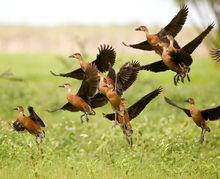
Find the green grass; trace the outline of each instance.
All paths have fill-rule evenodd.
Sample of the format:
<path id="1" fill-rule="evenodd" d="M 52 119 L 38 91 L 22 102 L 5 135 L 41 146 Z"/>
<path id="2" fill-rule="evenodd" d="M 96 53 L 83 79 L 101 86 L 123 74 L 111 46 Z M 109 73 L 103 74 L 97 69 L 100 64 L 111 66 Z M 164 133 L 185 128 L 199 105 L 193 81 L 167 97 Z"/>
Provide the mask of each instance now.
<path id="1" fill-rule="evenodd" d="M 158 74 L 147 72 L 140 72 L 138 79 L 134 85 L 123 95 L 127 100 L 128 107 L 144 95 L 150 92 L 161 85 L 164 89 L 163 94 L 156 98 L 132 123 L 134 132 L 133 137 L 134 147 L 130 149 L 119 127 L 111 128 L 113 124 L 102 117 L 102 112 L 107 113 L 112 111 L 109 104 L 102 108 L 96 110 L 97 115 L 91 117 L 88 123 L 81 124 L 79 119 L 80 113 L 60 112 L 49 114 L 44 110 L 53 107 L 63 105 L 66 101 L 66 91 L 57 86 L 70 81 L 76 93 L 80 85 L 79 81 L 50 75 L 49 70 L 57 72 L 67 72 L 79 66 L 76 61 L 66 60 L 70 68 L 65 68 L 54 56 L 43 54 L 39 55 L 27 54 L 0 54 L 0 72 L 10 67 L 16 77 L 23 78 L 24 82 L 11 81 L 4 79 L 0 79 L 0 178 L 97 178 L 213 178 L 218 178 L 220 174 L 220 122 L 207 122 L 212 131 L 206 134 L 204 146 L 199 144 L 199 139 L 201 130 L 183 113 L 166 104 L 163 99 L 164 94 L 179 104 L 188 107 L 182 101 L 188 97 L 194 97 L 198 103 L 198 108 L 205 108 L 220 105 L 220 69 L 215 67 L 210 59 L 200 59 L 196 58 L 191 70 L 192 83 L 181 84 L 176 88 L 172 81 L 174 73 L 170 72 Z M 22 104 L 25 108 L 29 105 L 33 105 L 46 124 L 46 137 L 39 149 L 35 146 L 35 138 L 26 132 L 18 133 L 11 128 L 8 123 L 12 123 L 17 118 L 17 113 L 11 109 Z M 118 56 L 117 68 L 126 61 L 133 59 L 140 60 L 142 64 L 150 63 L 145 53 L 142 57 Z"/>

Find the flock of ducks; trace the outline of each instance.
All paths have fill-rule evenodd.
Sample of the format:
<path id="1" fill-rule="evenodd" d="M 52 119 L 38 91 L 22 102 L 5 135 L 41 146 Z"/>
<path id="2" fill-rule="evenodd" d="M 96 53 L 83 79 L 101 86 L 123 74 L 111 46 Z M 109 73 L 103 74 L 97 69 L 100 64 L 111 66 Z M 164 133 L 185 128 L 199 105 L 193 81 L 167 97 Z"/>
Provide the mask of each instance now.
<path id="1" fill-rule="evenodd" d="M 68 73 L 63 73 L 57 74 L 51 71 L 51 74 L 55 76 L 67 77 L 82 81 L 82 82 L 77 94 L 73 94 L 71 85 L 66 83 L 58 87 L 65 88 L 67 91 L 66 97 L 67 99 L 67 103 L 60 107 L 46 111 L 51 112 L 55 112 L 62 110 L 73 112 L 77 112 L 81 111 L 83 114 L 79 117 L 82 124 L 84 120 L 88 121 L 90 115 L 96 115 L 95 109 L 110 103 L 113 113 L 102 115 L 110 121 L 114 121 L 114 126 L 119 125 L 129 145 L 132 145 L 132 135 L 133 131 L 130 121 L 139 115 L 148 104 L 162 92 L 162 88 L 160 87 L 149 93 L 144 96 L 131 106 L 127 108 L 123 94 L 136 80 L 140 70 L 144 70 L 154 72 L 156 73 L 170 70 L 176 73 L 174 77 L 174 84 L 176 85 L 181 81 L 183 84 L 186 77 L 190 83 L 189 71 L 190 73 L 190 67 L 193 61 L 191 55 L 196 48 L 201 44 L 204 39 L 214 27 L 213 23 L 208 26 L 203 32 L 183 47 L 180 47 L 175 38 L 182 28 L 187 18 L 188 12 L 188 7 L 184 5 L 170 23 L 159 32 L 155 34 L 151 34 L 146 26 L 140 26 L 134 30 L 144 32 L 146 36 L 146 40 L 136 44 L 131 44 L 129 45 L 123 42 L 124 46 L 149 51 L 155 51 L 161 58 L 161 60 L 153 63 L 141 66 L 139 62 L 135 61 L 131 61 L 127 62 L 116 72 L 113 67 L 115 63 L 116 55 L 115 50 L 109 45 L 101 45 L 98 49 L 98 53 L 96 59 L 89 63 L 85 62 L 82 55 L 79 53 L 75 53 L 68 57 L 78 60 L 81 67 Z M 206 124 L 206 120 L 216 120 L 220 118 L 220 106 L 211 109 L 199 110 L 195 107 L 195 100 L 191 98 L 184 101 L 190 104 L 189 109 L 183 108 L 174 103 L 171 99 L 164 97 L 167 103 L 185 112 L 187 116 L 192 118 L 196 125 L 202 129 L 200 142 L 203 143 L 204 139 L 204 135 L 206 131 L 210 132 L 210 128 Z M 33 108 L 29 106 L 28 110 L 30 114 L 28 117 L 24 114 L 24 110 L 22 106 L 18 106 L 15 110 L 18 110 L 19 114 L 17 119 L 13 124 L 14 129 L 19 132 L 26 130 L 35 136 L 37 144 L 39 144 L 38 138 L 41 143 L 45 134 L 42 128 L 46 126 L 41 119 L 35 112 Z M 220 60 L 220 50 L 211 50 L 211 56 L 219 62 Z"/>

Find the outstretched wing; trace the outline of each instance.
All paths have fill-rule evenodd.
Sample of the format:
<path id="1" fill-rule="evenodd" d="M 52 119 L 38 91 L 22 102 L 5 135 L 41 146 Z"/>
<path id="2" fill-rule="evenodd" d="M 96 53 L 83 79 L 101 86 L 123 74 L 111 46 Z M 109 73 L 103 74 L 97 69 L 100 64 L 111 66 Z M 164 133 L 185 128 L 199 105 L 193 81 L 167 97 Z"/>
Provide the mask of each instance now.
<path id="1" fill-rule="evenodd" d="M 209 33 L 214 27 L 214 23 L 213 23 L 207 27 L 204 31 L 193 40 L 184 46 L 181 50 L 182 51 L 186 52 L 184 53 L 192 54 L 195 49 L 200 45 L 203 40 Z"/>
<path id="2" fill-rule="evenodd" d="M 140 70 L 145 70 L 154 72 L 158 73 L 156 72 L 161 72 L 169 70 L 169 68 L 165 65 L 163 61 L 162 60 L 160 61 L 154 62 L 150 64 L 144 65 L 140 67 Z"/>
<path id="3" fill-rule="evenodd" d="M 108 84 L 113 84 L 111 85 L 115 86 L 116 74 L 115 70 L 114 70 L 110 64 L 109 65 L 108 73 L 106 79 Z"/>
<path id="4" fill-rule="evenodd" d="M 130 119 L 131 120 L 137 116 L 139 115 L 149 102 L 150 102 L 162 92 L 162 88 L 160 86 L 159 88 L 146 95 L 139 100 L 131 106 L 128 109 L 128 111 Z"/>
<path id="5" fill-rule="evenodd" d="M 94 97 L 95 93 L 97 92 L 99 80 L 98 73 L 98 71 L 95 65 L 93 64 L 88 64 L 88 65 L 85 70 L 85 76 L 83 80 L 80 88 L 77 94 L 79 96 L 84 99 L 84 100 L 88 102 L 90 98 Z"/>
<path id="6" fill-rule="evenodd" d="M 117 74 L 116 89 L 117 92 L 120 96 L 125 91 L 134 83 L 137 78 L 137 76 L 139 72 L 140 67 L 140 63 L 136 61 L 130 61 L 132 62 L 127 62 L 122 66 Z"/>
<path id="7" fill-rule="evenodd" d="M 155 49 L 149 44 L 147 40 L 136 44 L 128 44 L 130 45 L 123 43 L 125 42 L 122 42 L 124 46 L 125 45 L 127 47 L 131 47 L 137 49 L 149 51 L 151 51 Z"/>
<path id="8" fill-rule="evenodd" d="M 211 57 L 218 62 L 220 62 L 220 49 L 216 49 L 218 50 L 211 50 L 210 53 Z"/>
<path id="9" fill-rule="evenodd" d="M 192 64 L 193 60 L 190 54 L 187 53 L 181 50 L 176 51 L 178 52 L 170 52 L 170 55 L 174 61 L 178 64 L 182 65 L 183 62 L 186 66 L 190 66 Z"/>
<path id="10" fill-rule="evenodd" d="M 92 99 L 91 97 L 89 104 L 92 109 L 98 108 L 103 106 L 107 104 L 108 102 L 108 100 L 105 95 L 101 94 L 102 93 L 97 93 Z"/>
<path id="11" fill-rule="evenodd" d="M 204 119 L 207 120 L 212 120 L 210 121 L 215 120 L 216 120 L 220 119 L 220 106 L 218 106 L 218 107 L 210 109 L 208 109 L 201 111 L 201 113 Z"/>
<path id="12" fill-rule="evenodd" d="M 115 120 L 115 113 L 105 114 L 103 112 L 103 117 L 107 118 L 108 120 L 113 121 Z M 117 114 L 116 113 L 116 115 L 117 115 Z M 117 119 L 118 119 L 118 118 L 117 117 Z"/>
<path id="13" fill-rule="evenodd" d="M 103 44 L 105 45 L 101 45 L 98 49 L 99 50 L 99 54 L 97 54 L 97 56 L 96 60 L 92 62 L 93 65 L 94 63 L 100 72 L 104 72 L 108 71 L 109 65 L 110 63 L 112 67 L 113 66 L 115 62 L 116 54 L 115 50 L 111 46 L 107 45 Z"/>
<path id="14" fill-rule="evenodd" d="M 61 73 L 57 74 L 52 71 L 50 71 L 51 74 L 55 76 L 69 77 L 72 78 L 80 80 L 83 80 L 84 76 L 84 74 L 85 74 L 81 68 L 78 69 L 68 73 Z"/>
<path id="15" fill-rule="evenodd" d="M 188 117 L 192 117 L 189 110 L 181 107 L 176 104 L 170 99 L 166 97 L 164 97 L 165 101 L 169 104 L 179 109 L 180 109 L 186 113 Z"/>
<path id="16" fill-rule="evenodd" d="M 158 35 L 160 38 L 169 34 L 173 36 L 174 37 L 180 32 L 182 28 L 185 23 L 188 13 L 188 8 L 186 5 L 182 7 L 178 13 L 170 22 L 170 23 L 159 32 Z"/>
<path id="17" fill-rule="evenodd" d="M 36 114 L 32 106 L 28 106 L 29 116 L 29 118 L 35 122 L 37 124 L 42 127 L 45 127 L 45 125 L 41 118 Z"/>
<path id="18" fill-rule="evenodd" d="M 66 110 L 71 112 L 75 112 L 79 111 L 77 108 L 70 103 L 69 102 L 67 103 L 61 107 L 52 109 L 51 110 L 47 110 L 47 112 L 56 112 L 60 110 Z"/>
<path id="19" fill-rule="evenodd" d="M 14 123 L 13 121 L 13 125 L 12 125 L 15 130 L 19 132 L 22 131 L 26 130 L 25 129 L 25 128 L 17 119 Z"/>

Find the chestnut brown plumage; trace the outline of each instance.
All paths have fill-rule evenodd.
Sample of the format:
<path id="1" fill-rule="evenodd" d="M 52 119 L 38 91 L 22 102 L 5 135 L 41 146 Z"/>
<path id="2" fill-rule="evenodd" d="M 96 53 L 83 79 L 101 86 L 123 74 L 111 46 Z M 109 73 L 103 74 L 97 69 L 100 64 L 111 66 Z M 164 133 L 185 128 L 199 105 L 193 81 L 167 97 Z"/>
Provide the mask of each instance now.
<path id="1" fill-rule="evenodd" d="M 204 136 L 206 131 L 210 132 L 210 128 L 207 125 L 205 121 L 210 120 L 210 121 L 219 120 L 220 118 L 220 106 L 213 108 L 204 110 L 200 110 L 196 109 L 195 105 L 195 101 L 193 98 L 189 98 L 183 102 L 186 102 L 190 104 L 190 108 L 189 109 L 183 108 L 174 103 L 172 100 L 166 97 L 164 97 L 165 101 L 169 104 L 179 109 L 180 109 L 186 113 L 188 117 L 191 117 L 196 124 L 197 126 L 201 127 L 202 130 L 201 135 L 200 142 L 203 143 L 204 141 Z"/>
<path id="2" fill-rule="evenodd" d="M 36 114 L 33 108 L 33 107 L 30 106 L 28 107 L 29 115 L 28 117 L 25 116 L 23 107 L 21 106 L 16 107 L 18 108 L 14 108 L 14 110 L 18 110 L 19 114 L 17 120 L 13 123 L 13 127 L 16 131 L 20 132 L 21 131 L 27 130 L 28 132 L 36 137 L 36 143 L 39 144 L 37 140 L 39 137 L 41 143 L 44 136 L 45 136 L 45 132 L 41 129 L 41 127 L 45 127 L 45 125 L 41 118 Z"/>
<path id="3" fill-rule="evenodd" d="M 114 113 L 108 114 L 103 114 L 104 117 L 111 121 L 113 121 L 117 120 L 118 124 L 119 123 L 122 130 L 124 134 L 129 145 L 132 146 L 132 139 L 131 137 L 133 132 L 132 127 L 130 123 L 130 121 L 139 115 L 150 101 L 151 101 L 157 96 L 161 93 L 162 89 L 161 87 L 157 89 L 146 95 L 139 100 L 134 104 L 128 108 L 125 108 L 125 104 L 123 105 L 124 107 L 124 115 L 122 116 L 117 113 L 115 115 Z M 122 100 L 123 104 L 124 103 L 123 101 L 125 100 Z"/>
<path id="4" fill-rule="evenodd" d="M 158 44 L 163 47 L 163 49 L 162 60 L 149 64 L 140 67 L 140 70 L 145 70 L 155 72 L 161 72 L 169 70 L 171 70 L 177 73 L 174 77 L 174 84 L 177 85 L 180 77 L 183 83 L 186 76 L 189 82 L 190 80 L 189 76 L 188 74 L 190 70 L 190 65 L 192 64 L 193 60 L 191 56 L 191 55 L 196 48 L 200 45 L 203 40 L 209 33 L 213 28 L 215 24 L 211 24 L 199 35 L 194 39 L 183 47 L 179 49 L 176 49 L 173 45 L 172 47 L 173 41 L 173 37 L 169 35 L 170 45 L 171 46 L 168 46 L 162 42 Z"/>
<path id="5" fill-rule="evenodd" d="M 99 79 L 98 75 L 98 71 L 95 65 L 94 64 L 90 64 L 86 67 L 85 72 L 84 78 L 81 85 L 81 86 L 76 95 L 73 95 L 71 89 L 71 85 L 69 84 L 64 84 L 63 86 L 59 86 L 68 89 L 67 97 L 68 103 L 67 103 L 63 106 L 60 108 L 53 109 L 51 110 L 46 110 L 49 112 L 55 112 L 59 110 L 67 110 L 73 112 L 81 111 L 85 113 L 80 117 L 81 122 L 83 122 L 83 121 L 82 117 L 85 116 L 87 121 L 88 121 L 88 116 L 86 115 L 95 115 L 95 112 L 89 104 L 91 99 L 96 95 L 98 88 Z"/>
<path id="6" fill-rule="evenodd" d="M 115 51 L 111 46 L 107 45 L 101 45 L 98 49 L 99 53 L 97 55 L 96 60 L 93 61 L 89 64 L 95 64 L 98 70 L 98 71 L 102 72 L 106 72 L 108 69 L 110 63 L 113 66 L 115 62 L 116 55 Z M 68 73 L 64 73 L 56 74 L 54 72 L 50 71 L 54 76 L 58 76 L 74 78 L 74 79 L 83 80 L 84 78 L 84 71 L 80 68 Z"/>
<path id="7" fill-rule="evenodd" d="M 139 115 L 143 110 L 146 106 L 148 104 L 156 97 L 162 92 L 162 88 L 160 86 L 159 88 L 144 96 L 139 100 L 131 106 L 130 107 L 125 110 L 127 110 L 129 115 L 130 121 Z M 114 121 L 115 117 L 115 114 L 113 113 L 109 114 L 103 114 L 103 116 L 111 121 Z"/>
<path id="8" fill-rule="evenodd" d="M 136 44 L 132 44 L 128 45 L 123 42 L 124 45 L 130 47 L 138 49 L 150 51 L 155 50 L 160 56 L 162 53 L 162 49 L 155 46 L 161 40 L 165 40 L 167 41 L 166 35 L 170 34 L 171 35 L 174 37 L 180 32 L 182 28 L 185 23 L 188 13 L 188 8 L 187 6 L 183 6 L 177 14 L 170 22 L 167 26 L 162 29 L 156 34 L 149 34 L 149 33 L 148 29 L 144 26 L 141 26 L 135 30 L 146 32 L 147 40 Z M 175 48 L 180 48 L 177 42 L 175 40 L 174 44 Z"/>

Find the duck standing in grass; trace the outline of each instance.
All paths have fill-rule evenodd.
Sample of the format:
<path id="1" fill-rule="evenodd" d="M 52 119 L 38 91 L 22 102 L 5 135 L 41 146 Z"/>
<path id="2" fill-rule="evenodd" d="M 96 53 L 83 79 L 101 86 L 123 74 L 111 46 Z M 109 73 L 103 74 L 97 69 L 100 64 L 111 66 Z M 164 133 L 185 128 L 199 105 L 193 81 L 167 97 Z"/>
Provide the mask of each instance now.
<path id="1" fill-rule="evenodd" d="M 128 141 L 129 145 L 132 145 L 132 137 L 131 137 L 133 132 L 132 127 L 130 121 L 136 117 L 141 113 L 148 103 L 149 103 L 156 97 L 161 93 L 162 89 L 161 87 L 144 96 L 139 100 L 131 106 L 128 108 L 125 107 L 125 100 L 123 99 L 121 100 L 122 104 L 124 107 L 124 117 L 120 116 L 122 115 L 117 114 L 117 118 L 116 118 L 125 136 L 127 141 Z M 111 121 L 114 121 L 115 119 L 115 114 L 113 113 L 109 114 L 103 114 L 104 117 Z"/>
<path id="2" fill-rule="evenodd" d="M 29 106 L 28 108 L 29 114 L 28 118 L 24 113 L 24 108 L 21 106 L 16 107 L 18 108 L 14 108 L 15 111 L 16 109 L 19 113 L 17 120 L 13 123 L 13 127 L 16 131 L 20 132 L 21 131 L 27 130 L 28 132 L 36 137 L 36 141 L 37 145 L 39 144 L 38 139 L 39 137 L 40 139 L 40 143 L 42 143 L 42 140 L 45 135 L 45 131 L 41 128 L 46 126 L 45 125 L 43 121 L 41 119 L 35 112 L 33 108 L 34 107 Z"/>
<path id="3" fill-rule="evenodd" d="M 202 110 L 198 110 L 195 106 L 195 101 L 193 98 L 189 98 L 186 100 L 183 101 L 189 103 L 190 106 L 189 109 L 186 109 L 181 107 L 176 104 L 170 99 L 166 97 L 165 96 L 165 101 L 169 104 L 179 109 L 180 109 L 186 113 L 188 117 L 191 117 L 196 124 L 196 125 L 202 129 L 200 141 L 201 145 L 204 141 L 204 136 L 206 131 L 210 132 L 211 131 L 206 122 L 208 120 L 212 121 L 220 119 L 220 106 L 210 109 Z"/>

